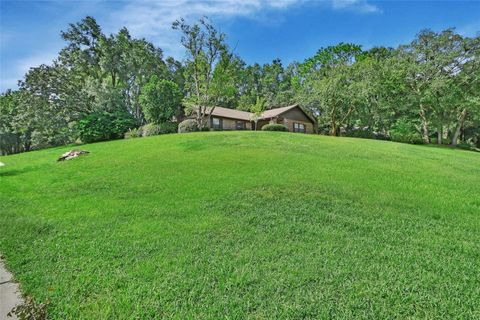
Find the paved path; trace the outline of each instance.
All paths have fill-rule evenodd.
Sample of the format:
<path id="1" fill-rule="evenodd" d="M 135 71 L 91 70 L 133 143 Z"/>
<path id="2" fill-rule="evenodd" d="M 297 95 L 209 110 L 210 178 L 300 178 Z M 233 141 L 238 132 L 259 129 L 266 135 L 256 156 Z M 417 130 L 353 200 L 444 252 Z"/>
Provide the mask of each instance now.
<path id="1" fill-rule="evenodd" d="M 21 304 L 22 300 L 19 289 L 18 284 L 12 282 L 12 274 L 6 270 L 4 262 L 0 258 L 0 320 L 9 320 L 18 319 L 15 317 L 7 317 L 8 312 L 10 312 L 14 306 Z"/>

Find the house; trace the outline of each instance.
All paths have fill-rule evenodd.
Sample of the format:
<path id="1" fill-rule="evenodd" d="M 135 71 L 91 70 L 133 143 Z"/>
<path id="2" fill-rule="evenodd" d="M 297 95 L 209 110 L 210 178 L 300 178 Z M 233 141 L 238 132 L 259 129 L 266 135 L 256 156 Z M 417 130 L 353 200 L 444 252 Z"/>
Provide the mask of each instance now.
<path id="1" fill-rule="evenodd" d="M 290 106 L 272 109 L 264 111 L 258 119 L 256 124 L 258 131 L 265 125 L 271 123 L 282 124 L 286 126 L 290 132 L 308 133 L 312 133 L 316 132 L 316 122 L 314 118 L 308 114 L 297 104 Z M 239 110 L 220 107 L 215 107 L 211 114 L 209 126 L 213 129 L 224 130 L 255 130 L 255 122 L 251 119 L 253 119 L 254 114 L 249 112 Z M 207 109 L 207 114 L 210 112 Z"/>

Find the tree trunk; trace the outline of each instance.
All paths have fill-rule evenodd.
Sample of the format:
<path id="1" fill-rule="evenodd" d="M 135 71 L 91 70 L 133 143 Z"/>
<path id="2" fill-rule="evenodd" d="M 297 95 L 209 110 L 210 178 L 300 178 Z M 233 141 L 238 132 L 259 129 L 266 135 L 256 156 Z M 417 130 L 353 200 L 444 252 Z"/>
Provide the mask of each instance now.
<path id="1" fill-rule="evenodd" d="M 466 108 L 464 108 L 461 113 L 459 117 L 459 118 L 454 135 L 453 135 L 451 143 L 452 146 L 456 146 L 457 145 L 457 141 L 464 123 L 467 111 Z"/>
<path id="2" fill-rule="evenodd" d="M 337 134 L 337 129 L 335 113 L 335 107 L 332 111 L 331 116 L 331 122 L 330 135 L 332 136 L 336 136 Z"/>
<path id="3" fill-rule="evenodd" d="M 428 144 L 430 143 L 428 127 L 428 123 L 425 115 L 425 111 L 423 106 L 424 105 L 420 104 L 420 116 L 422 123 L 422 129 L 423 141 Z"/>
<path id="4" fill-rule="evenodd" d="M 437 130 L 437 144 L 440 145 L 442 144 L 443 130 L 442 125 L 438 125 Z"/>
<path id="5" fill-rule="evenodd" d="M 336 123 L 333 119 L 331 126 L 331 128 L 330 135 L 333 136 L 337 136 L 337 128 Z"/>
<path id="6" fill-rule="evenodd" d="M 206 127 L 210 127 L 212 124 L 211 120 L 212 114 L 215 108 L 216 107 L 210 107 L 210 112 L 208 114 L 207 121 L 205 125 L 204 126 Z M 203 129 L 203 126 L 202 127 Z"/>
<path id="7" fill-rule="evenodd" d="M 24 139 L 24 144 L 23 142 L 24 147 L 24 151 L 30 151 L 31 149 L 31 142 L 32 130 L 29 129 L 25 134 Z"/>
<path id="8" fill-rule="evenodd" d="M 204 107 L 199 106 L 197 112 L 197 125 L 200 130 L 203 125 L 203 119 L 202 119 L 204 115 L 203 108 Z"/>

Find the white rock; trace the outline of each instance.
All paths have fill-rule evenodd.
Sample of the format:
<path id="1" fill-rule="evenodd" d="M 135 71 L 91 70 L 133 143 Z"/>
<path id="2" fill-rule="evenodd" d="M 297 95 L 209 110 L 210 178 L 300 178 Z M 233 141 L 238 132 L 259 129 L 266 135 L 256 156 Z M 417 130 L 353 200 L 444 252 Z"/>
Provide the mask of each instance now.
<path id="1" fill-rule="evenodd" d="M 62 161 L 69 160 L 73 158 L 77 157 L 84 154 L 88 154 L 89 153 L 88 151 L 80 150 L 70 150 L 59 157 L 57 161 Z"/>

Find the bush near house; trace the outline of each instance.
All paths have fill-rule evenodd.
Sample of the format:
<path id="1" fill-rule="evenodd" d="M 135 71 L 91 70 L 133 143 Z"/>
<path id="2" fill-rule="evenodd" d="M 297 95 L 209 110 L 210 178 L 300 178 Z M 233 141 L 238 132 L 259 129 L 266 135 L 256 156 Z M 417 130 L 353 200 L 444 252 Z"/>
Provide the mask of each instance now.
<path id="1" fill-rule="evenodd" d="M 185 133 L 199 131 L 197 123 L 194 119 L 187 119 L 183 121 L 178 125 L 178 133 Z"/>
<path id="2" fill-rule="evenodd" d="M 279 124 L 267 124 L 262 127 L 262 131 L 282 131 L 287 132 L 288 130 L 288 129 L 285 125 Z"/>
<path id="3" fill-rule="evenodd" d="M 141 127 L 142 136 L 149 136 L 165 134 L 176 133 L 178 129 L 178 124 L 171 122 L 163 122 L 165 123 L 155 124 L 148 124 Z"/>
<path id="4" fill-rule="evenodd" d="M 166 134 L 177 133 L 178 131 L 178 123 L 172 122 L 165 122 L 160 124 L 159 123 L 160 130 L 160 134 Z"/>
<path id="5" fill-rule="evenodd" d="M 178 124 L 171 122 L 167 122 L 159 124 L 150 123 L 140 127 L 136 129 L 131 129 L 125 133 L 125 139 L 134 138 L 152 136 L 166 134 L 176 133 L 178 129 Z"/>

